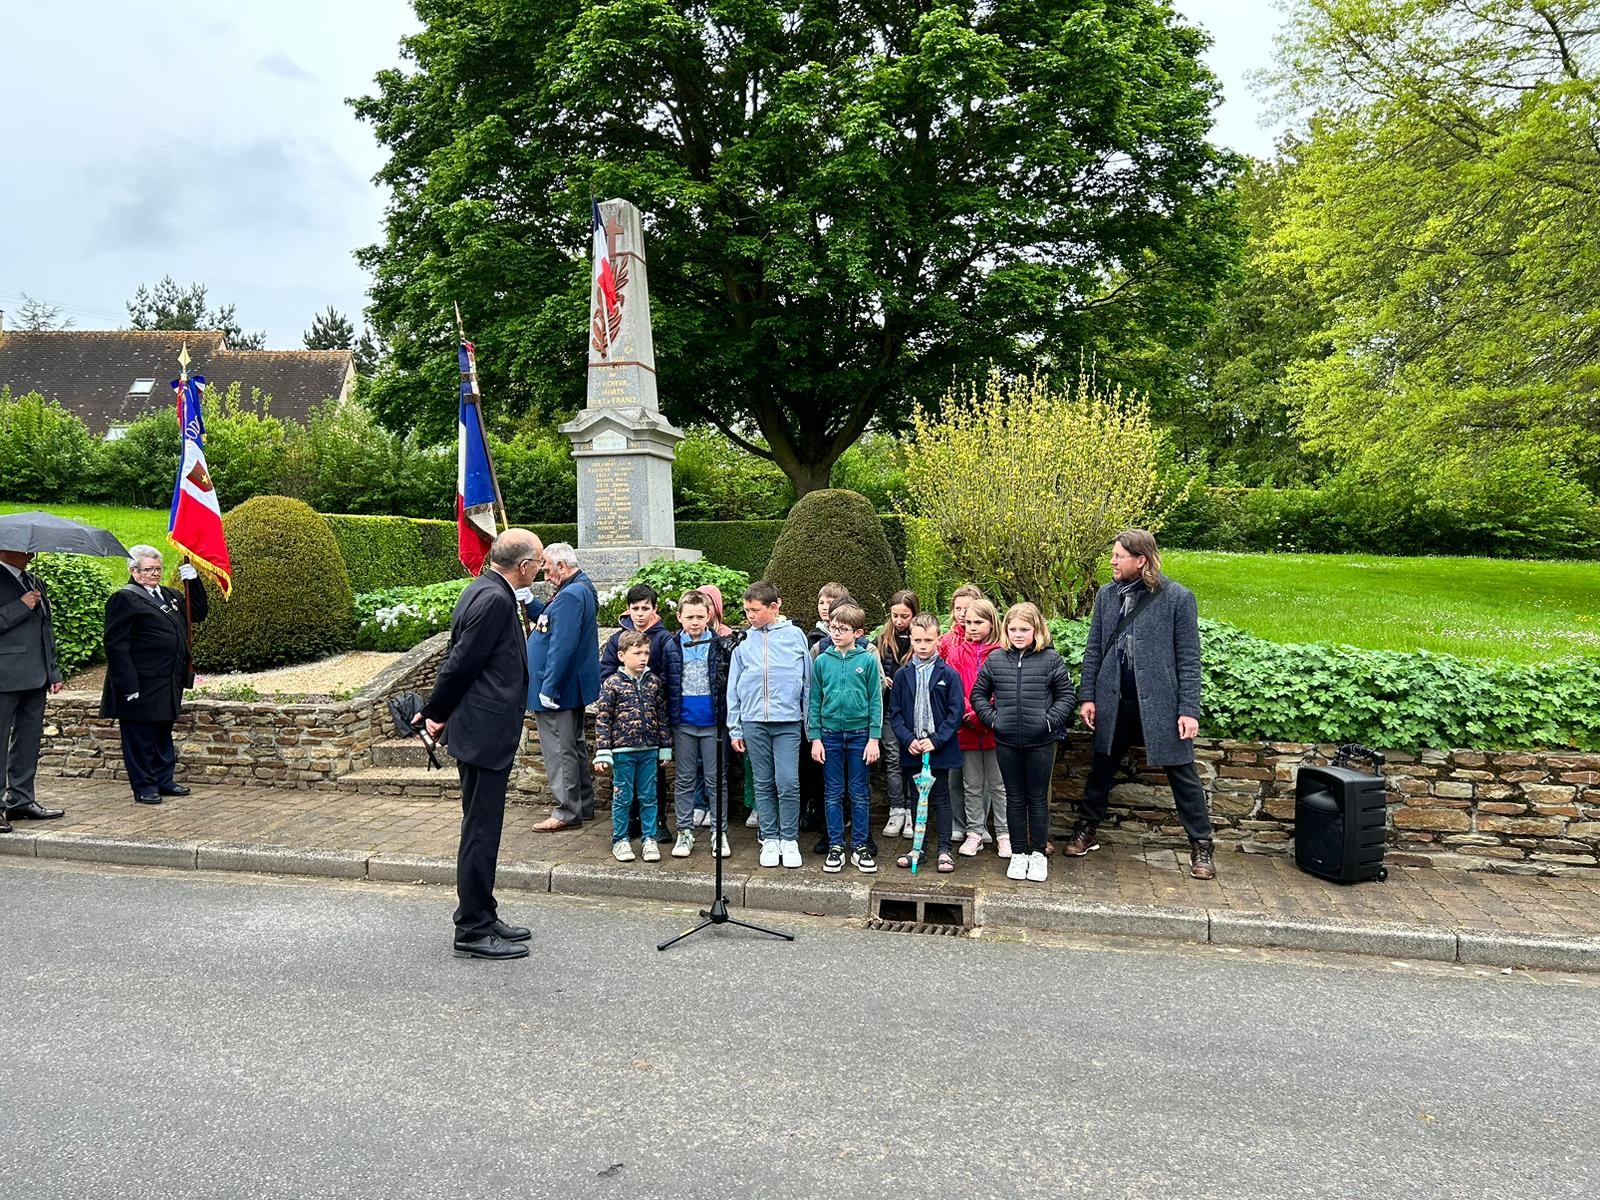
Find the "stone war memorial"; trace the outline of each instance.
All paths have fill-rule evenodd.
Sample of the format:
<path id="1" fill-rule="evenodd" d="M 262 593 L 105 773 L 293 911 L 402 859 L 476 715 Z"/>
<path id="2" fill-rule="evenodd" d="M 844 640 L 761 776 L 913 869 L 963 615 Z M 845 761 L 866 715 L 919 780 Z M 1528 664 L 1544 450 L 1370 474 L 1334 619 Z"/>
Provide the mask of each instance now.
<path id="1" fill-rule="evenodd" d="M 614 198 L 598 205 L 611 279 L 609 289 L 597 277 L 592 291 L 587 360 L 586 408 L 559 429 L 571 439 L 577 472 L 579 549 L 586 572 L 602 587 L 625 581 L 640 567 L 658 558 L 699 559 L 700 551 L 677 549 L 673 513 L 672 468 L 675 446 L 684 435 L 660 413 L 641 216 L 636 205 Z"/>

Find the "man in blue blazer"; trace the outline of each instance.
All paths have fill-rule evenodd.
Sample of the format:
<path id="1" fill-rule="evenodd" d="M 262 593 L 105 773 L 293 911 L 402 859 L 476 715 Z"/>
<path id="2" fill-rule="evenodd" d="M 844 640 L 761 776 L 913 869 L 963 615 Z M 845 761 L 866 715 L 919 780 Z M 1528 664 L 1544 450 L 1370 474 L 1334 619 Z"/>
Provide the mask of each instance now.
<path id="1" fill-rule="evenodd" d="M 444 733 L 461 781 L 463 816 L 458 854 L 454 953 L 462 957 L 502 959 L 526 957 L 530 930 L 499 920 L 493 892 L 507 787 L 523 732 L 528 678 L 523 639 L 522 608 L 515 591 L 531 584 L 541 566 L 542 543 L 528 530 L 512 528 L 501 532 L 492 543 L 486 568 L 463 592 L 452 614 L 450 643 L 431 693 L 418 716 L 431 737 Z"/>
<path id="2" fill-rule="evenodd" d="M 597 594 L 593 583 L 579 566 L 576 551 L 569 543 L 554 543 L 543 551 L 544 577 L 555 586 L 555 592 L 539 614 L 527 642 L 528 679 L 527 707 L 534 713 L 547 777 L 554 801 L 552 816 L 532 826 L 535 831 L 549 832 L 580 827 L 584 820 L 593 819 L 595 805 L 590 754 L 584 738 L 584 712 L 599 694 Z"/>

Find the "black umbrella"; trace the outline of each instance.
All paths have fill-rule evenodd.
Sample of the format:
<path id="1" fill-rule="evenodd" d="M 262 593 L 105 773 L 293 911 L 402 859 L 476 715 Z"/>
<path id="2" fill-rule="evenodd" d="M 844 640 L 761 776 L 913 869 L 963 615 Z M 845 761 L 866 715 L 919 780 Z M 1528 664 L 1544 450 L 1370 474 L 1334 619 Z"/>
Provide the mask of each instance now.
<path id="1" fill-rule="evenodd" d="M 127 557 L 128 551 L 110 532 L 43 512 L 34 511 L 0 516 L 0 549 L 30 553 L 62 553 L 104 557 Z"/>

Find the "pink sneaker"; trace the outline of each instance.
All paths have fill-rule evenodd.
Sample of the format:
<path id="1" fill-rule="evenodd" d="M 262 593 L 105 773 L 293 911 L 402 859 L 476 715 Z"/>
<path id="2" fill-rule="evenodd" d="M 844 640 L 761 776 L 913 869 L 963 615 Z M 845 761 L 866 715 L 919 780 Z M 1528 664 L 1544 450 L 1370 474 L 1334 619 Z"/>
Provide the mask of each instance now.
<path id="1" fill-rule="evenodd" d="M 1012 857 L 1012 852 L 1011 843 L 1009 837 L 1005 835 L 1001 835 L 996 838 L 997 844 L 997 854 L 1000 859 L 1008 859 Z"/>
<path id="2" fill-rule="evenodd" d="M 963 856 L 973 857 L 979 853 L 982 843 L 980 835 L 975 832 L 969 832 L 959 848 L 958 853 Z"/>

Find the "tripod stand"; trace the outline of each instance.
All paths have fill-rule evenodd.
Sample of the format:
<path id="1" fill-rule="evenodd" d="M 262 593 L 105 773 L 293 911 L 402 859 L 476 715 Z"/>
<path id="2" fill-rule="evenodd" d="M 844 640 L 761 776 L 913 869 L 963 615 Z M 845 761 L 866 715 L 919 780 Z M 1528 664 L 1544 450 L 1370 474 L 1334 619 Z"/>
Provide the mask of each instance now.
<path id="1" fill-rule="evenodd" d="M 728 784 L 725 757 L 727 734 L 726 713 L 722 711 L 724 702 L 719 699 L 717 733 L 717 786 L 715 790 L 712 851 L 714 862 L 714 895 L 709 909 L 700 911 L 701 923 L 657 945 L 659 951 L 664 951 L 673 945 L 712 926 L 732 925 L 792 942 L 794 935 L 730 917 L 724 892 L 722 843 L 726 835 L 726 817 Z"/>

